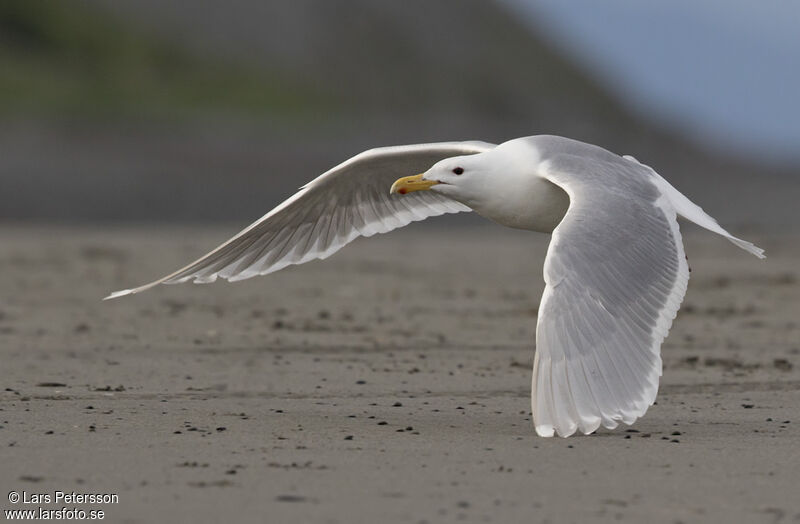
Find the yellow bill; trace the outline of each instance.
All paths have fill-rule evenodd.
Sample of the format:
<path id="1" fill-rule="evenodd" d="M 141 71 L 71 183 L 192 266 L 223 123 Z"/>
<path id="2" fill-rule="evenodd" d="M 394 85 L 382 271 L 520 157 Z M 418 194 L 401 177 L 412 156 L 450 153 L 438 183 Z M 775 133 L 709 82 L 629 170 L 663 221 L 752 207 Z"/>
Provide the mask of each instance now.
<path id="1" fill-rule="evenodd" d="M 425 173 L 422 173 L 417 175 L 404 177 L 395 181 L 391 187 L 390 194 L 398 193 L 400 194 L 404 194 L 416 191 L 427 190 L 431 187 L 439 183 L 438 181 L 424 180 L 422 178 Z"/>

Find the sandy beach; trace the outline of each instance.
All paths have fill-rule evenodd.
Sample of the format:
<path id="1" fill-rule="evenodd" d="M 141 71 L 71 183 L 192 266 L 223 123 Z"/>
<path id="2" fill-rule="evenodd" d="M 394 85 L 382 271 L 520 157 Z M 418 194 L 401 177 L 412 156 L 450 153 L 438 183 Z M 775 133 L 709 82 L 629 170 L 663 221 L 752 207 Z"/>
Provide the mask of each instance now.
<path id="1" fill-rule="evenodd" d="M 182 228 L 151 225 L 97 228 L 4 225 L 0 231 L 0 509 L 32 509 L 39 503 L 8 503 L 6 493 L 114 493 L 119 503 L 66 505 L 103 510 L 110 522 L 272 522 L 276 523 L 433 522 L 800 522 L 800 281 L 798 237 L 735 232 L 767 249 L 768 258 L 761 262 L 717 237 L 689 226 L 684 228 L 692 274 L 687 297 L 663 349 L 664 372 L 657 404 L 633 426 L 568 439 L 536 437 L 530 419 L 529 393 L 536 315 L 542 288 L 542 263 L 549 237 L 491 226 L 449 229 L 421 223 L 390 235 L 359 240 L 332 258 L 235 284 L 164 286 L 141 295 L 108 302 L 99 300 L 111 291 L 149 281 L 189 262 L 239 228 Z"/>

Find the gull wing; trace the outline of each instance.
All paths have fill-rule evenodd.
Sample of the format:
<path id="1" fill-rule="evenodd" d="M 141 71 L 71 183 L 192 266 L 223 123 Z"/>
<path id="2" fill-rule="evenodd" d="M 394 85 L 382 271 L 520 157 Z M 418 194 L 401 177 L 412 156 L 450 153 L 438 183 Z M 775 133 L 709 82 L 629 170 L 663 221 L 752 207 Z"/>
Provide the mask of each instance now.
<path id="1" fill-rule="evenodd" d="M 390 185 L 398 178 L 425 171 L 441 159 L 487 151 L 496 146 L 482 142 L 448 142 L 378 148 L 366 151 L 342 163 L 305 185 L 294 195 L 226 242 L 187 266 L 149 284 L 112 293 L 107 299 L 141 292 L 162 283 L 171 284 L 192 281 L 196 283 L 214 282 L 219 277 L 232 281 L 268 274 L 290 265 L 328 257 L 359 236 L 371 236 L 377 233 L 383 233 L 429 217 L 472 210 L 467 206 L 435 192 L 425 191 L 402 196 L 389 194 Z"/>
<path id="2" fill-rule="evenodd" d="M 566 191 L 571 199 L 568 211 L 553 233 L 544 267 L 545 288 L 538 315 L 532 389 L 533 420 L 539 436 L 569 436 L 578 430 L 587 435 L 602 425 L 611 430 L 621 421 L 631 425 L 655 400 L 662 369 L 660 348 L 683 299 L 689 279 L 689 271 L 675 212 L 716 231 L 757 256 L 763 257 L 761 249 L 732 236 L 648 167 L 589 145 L 580 151 L 562 152 L 541 160 L 540 169 L 543 176 Z"/>

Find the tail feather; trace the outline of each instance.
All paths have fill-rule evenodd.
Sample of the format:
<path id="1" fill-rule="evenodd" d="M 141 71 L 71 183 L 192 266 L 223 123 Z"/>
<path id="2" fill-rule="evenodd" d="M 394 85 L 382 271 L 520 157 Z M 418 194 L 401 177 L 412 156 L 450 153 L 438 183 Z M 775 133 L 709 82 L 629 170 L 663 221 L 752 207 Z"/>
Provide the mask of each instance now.
<path id="1" fill-rule="evenodd" d="M 649 168 L 654 176 L 656 184 L 661 191 L 672 204 L 677 214 L 690 221 L 706 229 L 722 236 L 738 247 L 762 259 L 767 258 L 764 254 L 764 250 L 747 241 L 738 238 L 732 235 L 718 224 L 716 220 L 705 212 L 701 207 L 695 204 L 680 192 L 648 166 L 644 166 Z M 627 159 L 634 161 L 633 156 Z"/>

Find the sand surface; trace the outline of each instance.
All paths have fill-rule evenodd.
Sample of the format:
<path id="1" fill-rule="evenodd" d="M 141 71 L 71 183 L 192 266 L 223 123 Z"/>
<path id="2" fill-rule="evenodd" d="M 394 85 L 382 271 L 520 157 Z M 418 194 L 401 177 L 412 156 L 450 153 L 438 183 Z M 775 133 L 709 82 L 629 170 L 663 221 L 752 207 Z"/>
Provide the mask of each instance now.
<path id="1" fill-rule="evenodd" d="M 800 244 L 797 237 L 750 235 L 770 256 L 762 262 L 716 237 L 687 227 L 686 239 L 693 275 L 684 305 L 663 348 L 665 369 L 657 404 L 633 426 L 582 437 L 545 439 L 535 436 L 529 415 L 529 392 L 536 313 L 542 288 L 541 267 L 548 237 L 489 226 L 445 231 L 424 223 L 390 235 L 358 241 L 332 258 L 237 284 L 165 286 L 142 295 L 109 302 L 98 300 L 110 291 L 145 282 L 178 267 L 236 231 L 236 227 L 208 230 L 146 226 L 99 230 L 38 226 L 2 227 L 0 239 L 0 510 L 36 507 L 6 502 L 7 492 L 52 493 L 56 490 L 118 494 L 119 504 L 77 506 L 83 509 L 104 509 L 110 522 L 273 522 L 277 523 L 424 522 L 800 522 Z"/>

